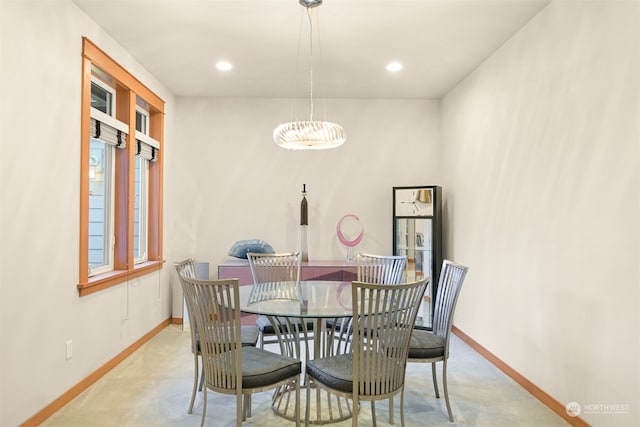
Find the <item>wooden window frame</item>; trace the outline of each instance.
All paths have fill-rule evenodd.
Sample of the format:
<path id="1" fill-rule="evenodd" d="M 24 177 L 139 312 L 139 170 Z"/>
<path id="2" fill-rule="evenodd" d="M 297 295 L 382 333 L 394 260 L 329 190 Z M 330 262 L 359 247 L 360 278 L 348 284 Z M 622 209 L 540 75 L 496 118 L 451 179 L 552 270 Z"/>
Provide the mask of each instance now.
<path id="1" fill-rule="evenodd" d="M 81 124 L 80 227 L 79 279 L 78 288 L 81 297 L 150 273 L 161 269 L 164 262 L 162 257 L 163 213 L 164 101 L 88 39 L 83 37 L 82 61 Z M 109 76 L 116 82 L 116 118 L 129 125 L 126 150 L 116 150 L 115 161 L 115 216 L 114 231 L 115 235 L 114 270 L 89 277 L 88 252 L 89 206 L 90 109 L 91 101 L 91 78 L 93 65 Z M 148 234 L 148 260 L 134 265 L 133 248 L 134 188 L 136 144 L 135 138 L 136 102 L 138 96 L 148 103 L 149 117 L 148 130 L 151 137 L 159 141 L 160 147 L 157 160 L 149 165 Z"/>

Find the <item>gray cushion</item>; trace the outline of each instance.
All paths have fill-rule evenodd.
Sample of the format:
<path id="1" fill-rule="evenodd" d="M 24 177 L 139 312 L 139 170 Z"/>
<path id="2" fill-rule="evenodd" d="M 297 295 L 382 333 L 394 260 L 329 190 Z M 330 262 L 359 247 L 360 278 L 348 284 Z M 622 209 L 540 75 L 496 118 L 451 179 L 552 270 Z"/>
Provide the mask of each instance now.
<path id="1" fill-rule="evenodd" d="M 322 383 L 334 389 L 347 393 L 353 393 L 353 353 L 349 353 L 307 361 L 307 366 L 306 373 Z M 371 361 L 375 358 L 381 360 L 381 358 L 390 358 L 389 362 L 401 363 L 394 357 L 390 357 L 388 353 L 379 351 L 376 357 L 371 350 L 364 350 L 360 356 L 365 361 Z M 377 370 L 372 373 L 370 381 L 389 381 L 385 377 L 388 373 Z M 359 393 L 362 395 L 373 394 L 377 393 L 376 387 L 371 387 L 370 392 Z"/>
<path id="2" fill-rule="evenodd" d="M 435 358 L 444 356 L 444 349 L 446 342 L 445 338 L 439 336 L 428 331 L 422 330 L 414 329 L 411 336 L 409 348 L 408 358 L 425 359 Z"/>
<path id="3" fill-rule="evenodd" d="M 257 327 L 252 325 L 242 325 L 241 328 L 241 336 L 242 346 L 255 346 L 257 341 L 259 332 Z"/>
<path id="4" fill-rule="evenodd" d="M 241 342 L 243 347 L 248 346 L 255 346 L 257 342 L 258 334 L 259 334 L 257 326 L 247 325 L 242 325 L 241 328 Z M 200 353 L 200 338 L 198 333 L 196 331 L 196 352 Z"/>
<path id="5" fill-rule="evenodd" d="M 260 314 L 256 320 L 256 325 L 259 330 L 265 335 L 272 335 L 276 333 L 268 317 Z M 302 320 L 299 318 L 289 319 L 293 326 L 297 323 L 299 325 L 299 330 L 303 333 L 302 326 Z M 308 319 L 307 324 L 307 330 L 312 332 L 313 328 L 313 321 Z M 282 324 L 286 324 L 286 318 L 281 319 Z"/>
<path id="6" fill-rule="evenodd" d="M 267 386 L 297 375 L 301 374 L 301 361 L 254 347 L 244 347 L 242 350 L 242 362 L 243 388 L 257 388 Z"/>
<path id="7" fill-rule="evenodd" d="M 307 361 L 306 368 L 306 372 L 314 378 L 318 379 L 322 383 L 334 389 L 345 392 L 351 393 L 353 389 L 353 354 L 351 353 Z"/>
<path id="8" fill-rule="evenodd" d="M 353 353 L 345 354 L 312 360 L 307 362 L 306 367 L 306 372 L 314 378 L 326 385 L 334 389 L 348 393 L 353 393 L 353 366 L 354 360 Z M 365 355 L 362 357 L 366 360 L 371 357 Z M 379 372 L 382 377 L 386 373 Z"/>

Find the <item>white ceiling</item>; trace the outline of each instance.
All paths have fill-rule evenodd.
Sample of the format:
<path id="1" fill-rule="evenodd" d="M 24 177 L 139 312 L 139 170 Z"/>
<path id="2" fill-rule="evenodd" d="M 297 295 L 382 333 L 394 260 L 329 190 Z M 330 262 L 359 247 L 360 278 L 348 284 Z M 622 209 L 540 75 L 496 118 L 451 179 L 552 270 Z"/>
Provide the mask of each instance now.
<path id="1" fill-rule="evenodd" d="M 309 26 L 304 7 L 294 0 L 73 0 L 77 5 L 177 96 L 207 96 L 306 97 L 308 93 L 309 59 L 308 40 Z M 331 98 L 440 98 L 548 4 L 550 0 L 324 0 L 324 4 L 312 10 L 319 18 L 321 62 L 314 65 L 315 93 Z M 224 58 L 235 65 L 232 71 L 224 73 L 215 69 L 214 63 Z M 394 74 L 385 71 L 385 65 L 392 60 L 403 62 L 404 70 Z M 300 29 L 306 41 L 301 46 L 300 67 L 296 70 Z"/>

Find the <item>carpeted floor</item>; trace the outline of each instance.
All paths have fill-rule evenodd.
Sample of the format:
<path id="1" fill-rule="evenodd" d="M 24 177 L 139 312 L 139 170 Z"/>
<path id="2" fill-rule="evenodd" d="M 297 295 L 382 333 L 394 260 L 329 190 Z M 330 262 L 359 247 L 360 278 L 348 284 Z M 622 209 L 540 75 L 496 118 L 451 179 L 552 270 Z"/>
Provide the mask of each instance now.
<path id="1" fill-rule="evenodd" d="M 149 342 L 42 424 L 47 427 L 126 426 L 200 426 L 202 411 L 202 393 L 198 393 L 192 415 L 187 414 L 193 379 L 193 358 L 190 348 L 190 334 L 173 324 L 162 331 Z M 444 398 L 436 399 L 433 390 L 430 365 L 410 363 L 407 370 L 405 390 L 405 420 L 407 426 L 494 426 L 499 427 L 534 426 L 547 427 L 569 425 L 455 336 L 452 336 L 448 378 L 450 397 L 455 420 L 453 424 L 448 421 Z M 235 397 L 208 392 L 206 426 L 235 426 Z M 252 418 L 245 421 L 244 426 L 272 427 L 295 424 L 274 414 L 271 408 L 271 391 L 253 395 Z M 376 404 L 377 422 L 379 426 L 389 426 L 387 401 L 381 401 Z M 360 410 L 359 426 L 372 426 L 370 405 L 365 402 Z M 395 425 L 400 425 L 399 402 L 396 398 Z M 331 426 L 351 426 L 351 419 L 331 424 Z M 438 371 L 441 375 L 441 364 Z"/>

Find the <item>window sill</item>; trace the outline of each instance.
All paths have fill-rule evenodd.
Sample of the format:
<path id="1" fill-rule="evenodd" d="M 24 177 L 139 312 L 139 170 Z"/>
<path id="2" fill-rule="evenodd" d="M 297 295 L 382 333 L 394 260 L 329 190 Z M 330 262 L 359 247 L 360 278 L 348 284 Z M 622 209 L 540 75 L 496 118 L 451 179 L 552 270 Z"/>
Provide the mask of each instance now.
<path id="1" fill-rule="evenodd" d="M 131 279 L 136 278 L 161 269 L 164 262 L 163 260 L 159 261 L 149 261 L 135 265 L 133 269 L 129 270 L 116 270 L 106 273 L 90 277 L 86 283 L 81 283 L 77 285 L 80 297 L 85 296 L 125 282 Z"/>

